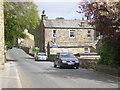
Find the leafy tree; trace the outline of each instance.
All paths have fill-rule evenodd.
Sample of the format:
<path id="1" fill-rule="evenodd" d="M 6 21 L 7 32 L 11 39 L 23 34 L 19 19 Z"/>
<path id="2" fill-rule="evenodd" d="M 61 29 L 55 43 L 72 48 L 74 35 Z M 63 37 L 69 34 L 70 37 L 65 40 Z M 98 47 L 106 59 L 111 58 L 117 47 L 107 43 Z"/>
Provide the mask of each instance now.
<path id="1" fill-rule="evenodd" d="M 32 2 L 4 2 L 4 16 L 5 32 L 5 44 L 6 44 L 8 48 L 12 48 L 14 42 L 14 38 L 26 38 L 26 35 L 22 32 L 26 29 L 35 29 L 37 24 L 39 23 L 38 20 L 38 15 L 37 6 Z"/>
<path id="2" fill-rule="evenodd" d="M 87 3 L 81 4 L 79 5 L 80 11 L 77 12 L 81 13 L 85 13 L 83 14 L 87 17 L 91 17 L 91 19 L 89 23 L 90 24 L 96 27 L 96 31 L 101 32 L 99 33 L 103 36 L 102 41 L 102 45 L 103 46 L 99 47 L 98 52 L 100 53 L 101 57 L 100 61 L 99 62 L 99 63 L 108 65 L 113 67 L 117 67 L 120 66 L 120 56 L 119 58 L 120 52 L 120 1 L 118 2 L 97 2 Z"/>

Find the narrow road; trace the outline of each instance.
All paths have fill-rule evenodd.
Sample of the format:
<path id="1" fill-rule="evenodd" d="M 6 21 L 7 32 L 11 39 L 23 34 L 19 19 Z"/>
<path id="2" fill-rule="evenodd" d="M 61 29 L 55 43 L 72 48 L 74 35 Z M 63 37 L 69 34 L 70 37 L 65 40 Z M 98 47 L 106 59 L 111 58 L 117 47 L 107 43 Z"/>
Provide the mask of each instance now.
<path id="1" fill-rule="evenodd" d="M 14 48 L 8 51 L 8 53 L 9 55 L 16 64 L 17 68 L 21 83 L 23 88 L 118 88 L 118 80 L 110 77 L 110 76 L 105 74 L 90 70 L 79 68 L 81 69 L 64 69 L 54 68 L 53 66 L 53 62 L 47 61 L 35 61 L 34 58 L 25 53 L 23 50 L 15 48 Z"/>

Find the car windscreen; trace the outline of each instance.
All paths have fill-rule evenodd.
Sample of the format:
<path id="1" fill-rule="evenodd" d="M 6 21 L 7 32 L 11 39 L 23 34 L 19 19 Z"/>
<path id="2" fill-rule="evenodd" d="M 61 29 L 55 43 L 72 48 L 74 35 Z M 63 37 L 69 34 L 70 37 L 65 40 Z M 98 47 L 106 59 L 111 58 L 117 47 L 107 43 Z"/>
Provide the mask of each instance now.
<path id="1" fill-rule="evenodd" d="M 44 53 L 39 53 L 36 55 L 41 56 L 46 56 L 46 54 Z"/>
<path id="2" fill-rule="evenodd" d="M 60 58 L 74 58 L 76 57 L 72 54 L 60 54 Z"/>

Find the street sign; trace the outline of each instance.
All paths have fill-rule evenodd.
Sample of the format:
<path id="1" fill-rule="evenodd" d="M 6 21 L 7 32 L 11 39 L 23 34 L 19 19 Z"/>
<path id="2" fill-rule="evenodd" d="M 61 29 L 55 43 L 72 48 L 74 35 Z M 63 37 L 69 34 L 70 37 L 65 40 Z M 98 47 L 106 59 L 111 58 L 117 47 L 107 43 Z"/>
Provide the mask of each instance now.
<path id="1" fill-rule="evenodd" d="M 52 46 L 53 50 L 58 50 L 58 46 L 56 45 L 54 45 Z"/>
<path id="2" fill-rule="evenodd" d="M 58 48 L 58 46 L 57 45 L 53 45 L 52 48 Z"/>

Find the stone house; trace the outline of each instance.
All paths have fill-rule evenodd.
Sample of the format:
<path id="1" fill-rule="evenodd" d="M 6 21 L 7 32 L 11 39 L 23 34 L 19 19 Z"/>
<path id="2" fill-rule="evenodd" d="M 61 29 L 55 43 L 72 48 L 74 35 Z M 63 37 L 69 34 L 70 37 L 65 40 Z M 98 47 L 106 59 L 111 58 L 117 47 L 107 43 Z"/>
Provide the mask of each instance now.
<path id="1" fill-rule="evenodd" d="M 92 27 L 89 25 L 87 20 L 73 20 L 57 19 L 46 19 L 46 15 L 44 13 L 41 15 L 40 26 L 39 24 L 39 29 L 37 29 L 37 33 L 36 35 L 37 37 L 36 42 L 38 42 L 40 43 L 35 45 L 40 48 L 40 51 L 49 53 L 47 54 L 56 54 L 58 52 L 63 52 L 63 51 L 67 52 L 71 52 L 75 54 L 78 53 L 88 53 L 92 52 L 92 50 L 96 48 L 95 46 L 96 42 L 95 37 L 94 27 Z"/>
<path id="2" fill-rule="evenodd" d="M 34 35 L 30 34 L 26 28 L 24 31 L 24 32 L 28 37 L 29 38 L 22 39 L 18 39 L 18 43 L 23 46 L 26 47 L 30 48 L 34 47 Z"/>

